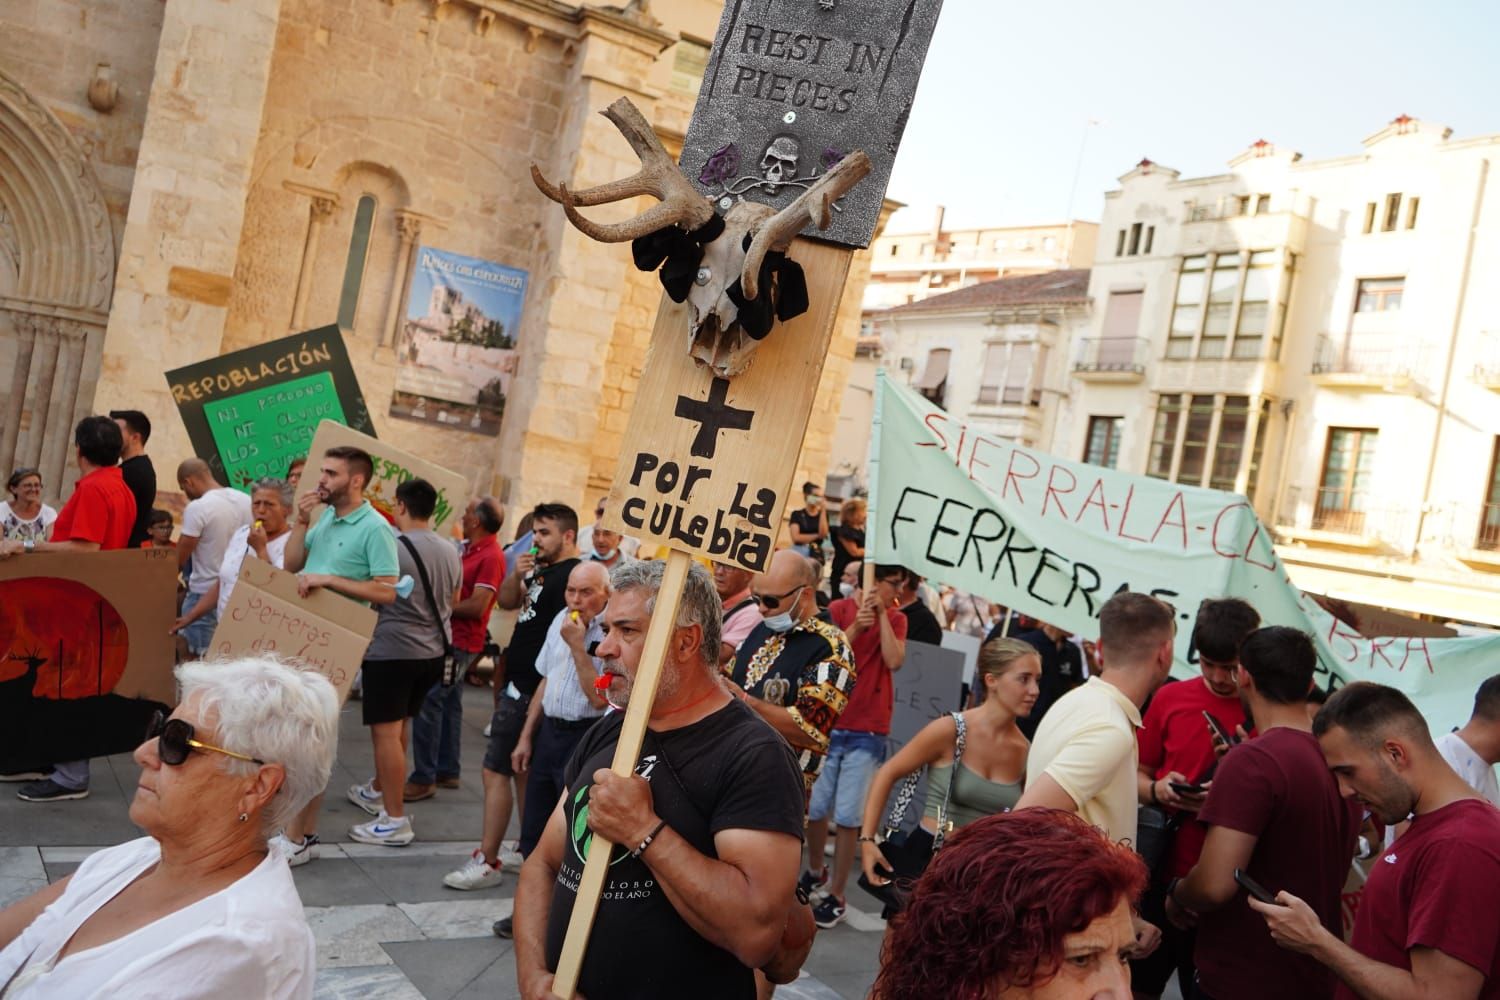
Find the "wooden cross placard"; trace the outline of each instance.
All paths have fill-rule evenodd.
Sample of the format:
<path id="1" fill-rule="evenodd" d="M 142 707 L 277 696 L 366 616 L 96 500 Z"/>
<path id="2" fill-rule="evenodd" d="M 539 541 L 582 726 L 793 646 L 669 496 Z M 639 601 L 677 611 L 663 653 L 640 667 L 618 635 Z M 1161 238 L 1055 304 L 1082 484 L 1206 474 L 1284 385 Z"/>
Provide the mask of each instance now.
<path id="1" fill-rule="evenodd" d="M 613 772 L 628 777 L 636 768 L 692 555 L 763 572 L 774 548 L 854 250 L 869 244 L 942 0 L 903 0 L 873 4 L 865 0 L 741 0 L 726 4 L 678 169 L 638 109 L 623 97 L 604 111 L 641 158 L 642 170 L 630 178 L 575 193 L 532 170 L 536 184 L 582 232 L 604 242 L 633 242 L 636 262 L 657 260 L 665 289 L 624 439 L 604 526 L 668 548 L 665 571 L 612 764 Z M 553 985 L 554 995 L 569 1000 L 575 995 L 611 852 L 597 837 L 584 865 Z M 661 204 L 625 223 L 597 224 L 578 209 L 650 194 Z"/>

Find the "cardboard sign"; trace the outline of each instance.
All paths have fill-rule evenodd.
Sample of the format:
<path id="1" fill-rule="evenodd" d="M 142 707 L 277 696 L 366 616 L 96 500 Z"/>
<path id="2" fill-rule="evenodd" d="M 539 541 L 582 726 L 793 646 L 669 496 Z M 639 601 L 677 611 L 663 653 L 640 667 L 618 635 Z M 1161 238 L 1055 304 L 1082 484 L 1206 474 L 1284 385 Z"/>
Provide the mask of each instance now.
<path id="1" fill-rule="evenodd" d="M 811 309 L 789 322 L 777 326 L 758 348 L 748 370 L 731 380 L 716 377 L 689 356 L 687 306 L 662 300 L 624 440 L 604 524 L 609 530 L 757 572 L 764 570 L 776 541 L 831 332 L 834 314 L 849 262 L 849 252 L 799 239 L 789 254 L 804 265 L 809 281 Z"/>
<path id="2" fill-rule="evenodd" d="M 901 668 L 893 673 L 894 701 L 890 733 L 887 737 L 886 760 L 890 759 L 930 722 L 962 707 L 960 693 L 965 665 L 964 652 L 909 640 L 906 644 L 906 655 Z M 909 831 L 918 823 L 925 807 L 927 779 L 924 773 L 901 824 L 901 829 Z M 904 776 L 894 785 L 881 820 L 882 826 L 886 823 L 895 798 L 904 780 Z"/>
<path id="3" fill-rule="evenodd" d="M 461 516 L 468 501 L 469 485 L 464 477 L 353 429 L 331 421 L 320 423 L 308 449 L 309 464 L 299 482 L 297 497 L 316 491 L 318 479 L 318 461 L 329 448 L 352 445 L 370 453 L 374 467 L 374 479 L 365 487 L 365 497 L 386 516 L 393 514 L 396 485 L 414 478 L 426 479 L 438 491 L 438 500 L 431 522 L 433 531 L 444 532 Z"/>
<path id="4" fill-rule="evenodd" d="M 517 341 L 528 278 L 525 270 L 427 247 L 420 246 L 408 296 L 406 317 L 397 346 L 397 375 L 390 410 L 391 416 L 497 436 L 519 360 Z"/>
<path id="5" fill-rule="evenodd" d="M 296 576 L 247 555 L 230 599 L 211 639 L 208 658 L 221 660 L 269 653 L 294 661 L 326 676 L 337 689 L 341 702 L 347 698 L 376 624 L 376 611 L 325 589 L 314 590 L 306 599 L 298 595 Z"/>
<path id="6" fill-rule="evenodd" d="M 843 197 L 830 229 L 816 236 L 850 246 L 865 247 L 872 237 L 942 0 L 907 0 L 901 3 L 871 3 L 866 0 L 803 0 L 797 3 L 726 3 L 680 159 L 683 171 L 715 202 L 749 196 L 755 201 L 782 209 L 850 151 L 862 148 L 872 160 L 871 176 Z"/>
<path id="7" fill-rule="evenodd" d="M 1294 586 L 1248 499 L 1236 494 L 1173 483 L 1059 458 L 973 428 L 881 374 L 877 380 L 866 560 L 901 564 L 924 576 L 1018 610 L 1085 637 L 1098 636 L 1098 608 L 1122 588 L 1159 597 L 1174 605 L 1179 618 L 1174 673 L 1182 678 L 1197 675 L 1197 659 L 1191 643 L 1193 617 L 1203 599 L 1240 596 L 1257 609 L 1264 624 L 1290 626 L 1310 633 L 1319 653 L 1315 682 L 1327 692 L 1354 680 L 1371 680 L 1404 690 L 1439 734 L 1468 721 L 1475 689 L 1493 673 L 1500 651 L 1500 635 L 1466 638 L 1364 637 L 1340 623 Z"/>
<path id="8" fill-rule="evenodd" d="M 152 714 L 175 703 L 174 642 L 169 632 L 176 615 L 176 552 L 170 549 L 142 549 L 102 552 L 33 553 L 0 560 L 0 772 L 29 770 L 63 760 L 84 759 L 132 750 L 140 743 Z"/>
<path id="9" fill-rule="evenodd" d="M 307 455 L 316 426 L 324 419 L 352 426 L 373 436 L 375 432 L 338 327 L 334 325 L 284 337 L 165 373 L 196 454 L 208 462 L 218 482 L 247 491 L 250 483 L 263 476 L 284 477 L 291 460 Z"/>

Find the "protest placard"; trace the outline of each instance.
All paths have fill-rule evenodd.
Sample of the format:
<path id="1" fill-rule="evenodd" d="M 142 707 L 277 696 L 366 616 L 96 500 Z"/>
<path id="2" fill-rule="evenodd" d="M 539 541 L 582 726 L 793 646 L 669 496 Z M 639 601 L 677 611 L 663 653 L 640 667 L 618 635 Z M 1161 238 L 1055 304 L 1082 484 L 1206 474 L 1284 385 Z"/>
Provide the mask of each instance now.
<path id="1" fill-rule="evenodd" d="M 378 618 L 374 610 L 325 589 L 314 590 L 305 599 L 298 594 L 296 574 L 285 572 L 248 554 L 227 605 L 210 642 L 208 658 L 223 659 L 271 653 L 320 672 L 334 684 L 341 702 L 347 698 Z"/>
<path id="2" fill-rule="evenodd" d="M 392 416 L 498 436 L 505 406 L 518 365 L 517 341 L 528 278 L 526 271 L 479 259 L 423 246 L 419 248 L 407 301 L 407 312 L 396 347 L 397 375 L 389 412 Z"/>
<path id="3" fill-rule="evenodd" d="M 133 750 L 140 742 L 152 713 L 175 703 L 174 644 L 169 632 L 176 614 L 176 554 L 168 548 L 118 551 L 34 553 L 0 560 L 0 772 L 31 770 L 63 760 L 76 760 Z"/>
<path id="4" fill-rule="evenodd" d="M 468 500 L 468 483 L 461 475 L 431 463 L 380 440 L 332 421 L 325 421 L 319 424 L 308 448 L 309 466 L 299 482 L 297 497 L 316 491 L 318 480 L 318 459 L 330 448 L 342 446 L 359 447 L 371 455 L 374 468 L 373 480 L 365 486 L 364 495 L 378 510 L 388 517 L 393 514 L 396 485 L 414 478 L 426 479 L 438 492 L 438 501 L 431 520 L 432 530 L 446 532 L 462 514 Z"/>
<path id="5" fill-rule="evenodd" d="M 1328 691 L 1353 680 L 1373 680 L 1405 690 L 1439 732 L 1467 721 L 1476 689 L 1500 660 L 1500 636 L 1442 639 L 1419 636 L 1365 638 L 1329 615 L 1294 586 L 1248 499 L 1235 494 L 1177 484 L 1058 458 L 972 428 L 879 373 L 871 454 L 868 562 L 898 562 L 927 577 L 982 596 L 1078 634 L 1096 636 L 1098 607 L 1121 588 L 1151 594 L 1173 603 L 1179 617 L 1174 673 L 1186 677 L 1197 671 L 1190 627 L 1202 599 L 1235 595 L 1254 605 L 1265 624 L 1289 625 L 1311 633 L 1319 652 L 1318 684 Z"/>
<path id="6" fill-rule="evenodd" d="M 900 669 L 892 673 L 893 692 L 893 710 L 886 754 L 887 761 L 915 737 L 920 730 L 935 719 L 962 708 L 960 694 L 966 658 L 962 651 L 915 641 L 906 641 L 906 655 Z M 926 802 L 926 777 L 924 773 L 900 826 L 904 830 L 912 830 L 920 819 Z M 882 824 L 889 817 L 892 804 L 901 784 L 898 779 L 882 814 Z"/>
<path id="7" fill-rule="evenodd" d="M 338 327 L 333 325 L 276 339 L 165 373 L 196 454 L 208 462 L 217 481 L 246 491 L 251 482 L 265 476 L 284 477 L 291 460 L 306 455 L 317 424 L 324 419 L 348 425 L 373 436 L 375 432 Z"/>

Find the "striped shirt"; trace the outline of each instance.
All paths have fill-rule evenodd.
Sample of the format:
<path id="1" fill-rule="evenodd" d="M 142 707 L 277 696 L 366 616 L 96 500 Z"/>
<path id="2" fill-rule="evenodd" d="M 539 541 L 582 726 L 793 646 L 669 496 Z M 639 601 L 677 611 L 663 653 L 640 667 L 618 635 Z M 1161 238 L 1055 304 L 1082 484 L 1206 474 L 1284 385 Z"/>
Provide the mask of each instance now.
<path id="1" fill-rule="evenodd" d="M 543 695 L 542 709 L 546 717 L 562 721 L 577 721 L 601 717 L 606 709 L 593 707 L 580 686 L 571 649 L 561 636 L 560 629 L 571 611 L 565 607 L 551 622 L 536 661 L 536 670 L 547 682 Z M 591 650 L 604 638 L 601 614 L 589 623 L 584 636 L 584 648 Z M 602 660 L 592 657 L 595 674 L 602 673 L 604 665 Z"/>

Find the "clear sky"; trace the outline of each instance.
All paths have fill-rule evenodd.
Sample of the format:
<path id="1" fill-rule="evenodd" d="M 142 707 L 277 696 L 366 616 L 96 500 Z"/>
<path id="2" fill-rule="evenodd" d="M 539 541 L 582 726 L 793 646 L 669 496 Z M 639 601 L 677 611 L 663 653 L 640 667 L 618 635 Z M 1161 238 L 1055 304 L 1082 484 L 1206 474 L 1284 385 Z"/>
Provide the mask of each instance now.
<path id="1" fill-rule="evenodd" d="M 948 227 L 1059 222 L 1065 219 L 1081 145 L 1084 151 L 1072 205 L 1075 218 L 1098 220 L 1104 194 L 1144 156 L 1193 177 L 1225 172 L 1227 161 L 1260 137 L 1312 159 L 1357 154 L 1362 140 L 1401 113 L 1452 127 L 1455 138 L 1500 133 L 1500 0 L 1270 0 L 1232 4 L 1175 0 L 945 0 L 887 195 L 912 206 L 894 219 L 889 232 L 917 231 L 930 224 L 934 205 L 946 204 Z"/>

